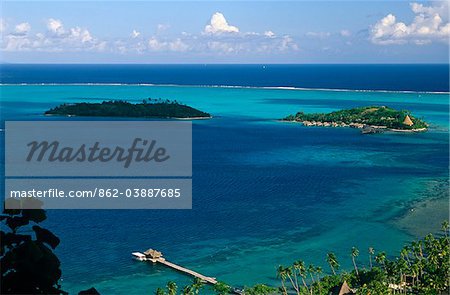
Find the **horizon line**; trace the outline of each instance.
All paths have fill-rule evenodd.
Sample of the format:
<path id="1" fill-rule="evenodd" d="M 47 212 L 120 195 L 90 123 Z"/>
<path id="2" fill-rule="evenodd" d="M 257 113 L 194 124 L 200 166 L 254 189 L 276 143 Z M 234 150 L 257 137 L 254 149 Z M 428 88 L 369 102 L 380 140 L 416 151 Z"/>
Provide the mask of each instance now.
<path id="1" fill-rule="evenodd" d="M 201 65 L 205 66 L 210 65 L 446 65 L 450 67 L 450 61 L 448 62 L 435 62 L 421 63 L 423 62 L 411 63 L 406 62 L 404 63 L 388 63 L 390 62 L 382 63 L 119 63 L 121 62 L 116 63 L 112 62 L 113 63 L 72 63 L 68 62 L 58 63 L 41 63 L 11 62 L 0 62 L 0 66 L 3 65 Z"/>

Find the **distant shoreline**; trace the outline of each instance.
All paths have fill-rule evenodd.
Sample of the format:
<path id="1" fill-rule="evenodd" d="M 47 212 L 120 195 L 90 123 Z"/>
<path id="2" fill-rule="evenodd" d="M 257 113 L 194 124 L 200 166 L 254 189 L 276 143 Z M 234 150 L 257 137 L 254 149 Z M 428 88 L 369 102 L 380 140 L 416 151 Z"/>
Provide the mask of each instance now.
<path id="1" fill-rule="evenodd" d="M 212 117 L 214 116 L 211 116 L 207 117 L 191 117 L 187 118 L 171 117 L 148 117 L 148 119 L 165 119 L 184 120 L 206 120 L 214 118 Z M 53 117 L 51 116 L 60 117 L 80 117 L 84 118 L 87 116 L 68 115 L 47 114 L 44 114 L 44 116 Z M 143 118 L 141 117 L 119 117 L 120 118 Z M 104 118 L 119 118 L 114 116 L 110 116 L 112 117 L 101 117 Z M 0 131 L 2 131 L 1 128 Z"/>
<path id="2" fill-rule="evenodd" d="M 371 89 L 350 89 L 328 88 L 314 88 L 304 87 L 282 86 L 255 86 L 233 85 L 200 85 L 178 84 L 165 84 L 143 83 L 97 83 L 84 82 L 80 83 L 0 83 L 0 86 L 131 86 L 154 87 L 180 87 L 209 88 L 215 88 L 248 89 L 275 90 L 307 91 L 339 92 L 385 93 L 412 94 L 429 94 L 450 95 L 450 92 L 438 91 L 424 91 L 402 90 L 393 90 Z"/>
<path id="3" fill-rule="evenodd" d="M 408 110 L 398 110 L 385 106 L 365 106 L 335 111 L 328 113 L 307 113 L 300 111 L 293 115 L 289 115 L 281 120 L 289 122 L 300 123 L 307 127 L 334 127 L 332 128 L 347 127 L 361 129 L 362 134 L 370 134 L 381 133 L 385 131 L 414 133 L 427 131 L 429 125 L 423 120 L 413 116 Z"/>
<path id="4" fill-rule="evenodd" d="M 336 128 L 346 128 L 363 129 L 364 127 L 362 126 L 354 126 L 350 124 L 348 124 L 344 126 L 322 125 L 314 125 L 308 126 L 304 124 L 306 123 L 302 121 L 288 120 L 276 120 L 277 122 L 290 123 L 301 124 L 306 127 L 315 127 Z M 396 129 L 388 128 L 384 126 L 380 126 L 368 125 L 366 127 L 387 131 L 403 133 L 408 133 L 425 132 L 429 129 L 428 128 L 408 129 Z"/>

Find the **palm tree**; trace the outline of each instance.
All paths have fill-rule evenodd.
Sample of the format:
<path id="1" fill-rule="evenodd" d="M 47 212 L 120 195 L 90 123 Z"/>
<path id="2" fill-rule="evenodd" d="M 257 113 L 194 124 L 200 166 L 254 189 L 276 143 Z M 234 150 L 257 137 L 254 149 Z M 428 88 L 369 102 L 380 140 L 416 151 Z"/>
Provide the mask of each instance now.
<path id="1" fill-rule="evenodd" d="M 385 263 L 386 259 L 386 254 L 385 252 L 382 252 L 378 253 L 375 257 L 375 261 L 383 266 L 383 267 L 386 272 L 386 267 Z"/>
<path id="2" fill-rule="evenodd" d="M 286 270 L 286 268 L 281 265 L 280 265 L 277 270 L 277 277 L 280 278 L 282 286 L 283 292 L 283 294 L 287 295 L 287 290 L 285 285 L 285 281 L 287 277 Z"/>
<path id="3" fill-rule="evenodd" d="M 220 282 L 220 281 L 213 285 L 213 289 L 217 295 L 225 295 L 230 293 L 231 291 L 231 287 L 224 283 L 225 282 Z"/>
<path id="4" fill-rule="evenodd" d="M 317 268 L 316 266 L 315 272 L 317 275 L 317 280 L 320 281 L 320 276 L 323 272 L 323 271 L 322 267 L 318 266 Z"/>
<path id="5" fill-rule="evenodd" d="M 371 270 L 373 266 L 372 263 L 372 256 L 373 256 L 375 252 L 374 253 L 374 249 L 373 247 L 369 247 L 368 249 L 369 257 L 370 268 Z"/>
<path id="6" fill-rule="evenodd" d="M 155 294 L 156 295 L 164 295 L 167 293 L 163 290 L 165 289 L 159 288 L 157 288 Z"/>
<path id="7" fill-rule="evenodd" d="M 410 265 L 411 267 L 411 262 L 409 258 L 409 254 L 410 250 L 409 246 L 404 246 L 401 251 L 400 254 L 403 259 L 405 259 L 409 267 Z"/>
<path id="8" fill-rule="evenodd" d="M 305 280 L 306 274 L 306 270 L 304 262 L 300 260 L 296 261 L 295 261 L 293 265 L 294 269 L 294 270 L 298 271 L 298 273 L 302 280 L 303 286 L 305 287 L 308 292 L 309 290 L 308 285 L 307 285 Z"/>
<path id="9" fill-rule="evenodd" d="M 418 287 L 419 280 L 418 275 L 420 270 L 419 267 L 418 263 L 420 262 L 416 261 L 411 265 L 411 271 L 413 276 L 412 281 L 412 286 L 416 286 Z"/>
<path id="10" fill-rule="evenodd" d="M 319 294 L 322 294 L 321 284 L 321 280 L 320 275 L 321 275 L 323 271 L 321 267 L 319 266 L 320 267 L 316 267 L 315 271 L 317 275 L 317 280 L 319 288 Z"/>
<path id="11" fill-rule="evenodd" d="M 406 284 L 403 288 L 403 284 L 404 280 L 406 283 L 406 273 L 409 268 L 407 263 L 405 259 L 401 258 L 396 261 L 397 262 L 395 266 L 400 278 L 400 284 L 399 284 L 405 292 L 406 294 Z"/>
<path id="12" fill-rule="evenodd" d="M 423 259 L 423 254 L 422 241 L 413 241 L 411 244 L 413 251 L 414 255 L 415 253 L 416 258 L 420 260 L 422 257 Z"/>
<path id="13" fill-rule="evenodd" d="M 190 285 L 186 286 L 183 289 L 181 294 L 184 295 L 194 295 L 194 293 L 192 289 L 192 286 Z"/>
<path id="14" fill-rule="evenodd" d="M 327 261 L 330 266 L 331 269 L 333 273 L 333 275 L 336 275 L 336 270 L 338 270 L 339 266 L 339 264 L 336 255 L 332 252 L 331 252 L 327 254 Z"/>
<path id="15" fill-rule="evenodd" d="M 448 237 L 449 227 L 450 229 L 449 221 L 445 220 L 447 221 L 442 222 L 442 226 L 441 228 L 444 233 L 445 237 Z"/>
<path id="16" fill-rule="evenodd" d="M 359 250 L 355 247 L 352 247 L 351 253 L 352 259 L 352 260 L 354 267 L 357 277 L 359 277 L 359 274 L 355 259 L 359 254 Z"/>
<path id="17" fill-rule="evenodd" d="M 295 261 L 292 265 L 291 267 L 292 271 L 295 281 L 295 283 L 299 291 L 300 287 L 299 289 L 298 274 L 297 261 Z"/>
<path id="18" fill-rule="evenodd" d="M 194 280 L 192 286 L 191 284 L 192 292 L 193 290 L 195 294 L 199 294 L 201 288 L 203 288 L 204 284 L 204 282 L 200 279 L 196 277 Z"/>
<path id="19" fill-rule="evenodd" d="M 175 282 L 171 281 L 170 280 L 167 284 L 168 295 L 176 295 L 177 291 L 177 287 L 178 288 Z"/>
<path id="20" fill-rule="evenodd" d="M 315 269 L 314 265 L 310 264 L 308 267 L 308 271 L 310 275 L 312 282 L 313 283 L 315 283 L 314 275 L 315 273 Z"/>
<path id="21" fill-rule="evenodd" d="M 292 278 L 293 273 L 294 275 L 293 267 L 291 266 L 286 268 L 286 275 L 289 279 L 291 283 L 291 284 L 298 295 L 300 294 L 299 291 L 298 285 L 296 284 Z"/>
<path id="22" fill-rule="evenodd" d="M 412 251 L 412 252 L 418 261 L 419 271 L 418 278 L 420 283 L 420 279 L 422 278 L 423 273 L 423 269 L 424 265 L 423 262 L 424 258 L 423 251 L 423 244 L 422 240 L 418 240 L 420 241 L 414 241 L 411 243 Z"/>

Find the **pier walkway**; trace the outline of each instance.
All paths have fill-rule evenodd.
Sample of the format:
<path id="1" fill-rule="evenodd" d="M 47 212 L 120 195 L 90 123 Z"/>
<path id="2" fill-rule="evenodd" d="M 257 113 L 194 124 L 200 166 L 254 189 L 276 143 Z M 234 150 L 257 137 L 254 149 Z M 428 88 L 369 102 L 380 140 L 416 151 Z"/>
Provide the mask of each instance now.
<path id="1" fill-rule="evenodd" d="M 217 282 L 216 278 L 205 276 L 192 270 L 183 267 L 170 262 L 163 258 L 161 252 L 151 249 L 150 249 L 143 253 L 139 252 L 133 252 L 132 254 L 137 260 L 144 261 L 150 261 L 154 263 L 158 262 L 169 267 L 178 271 L 192 276 L 200 279 L 205 282 L 213 285 L 218 283 Z"/>

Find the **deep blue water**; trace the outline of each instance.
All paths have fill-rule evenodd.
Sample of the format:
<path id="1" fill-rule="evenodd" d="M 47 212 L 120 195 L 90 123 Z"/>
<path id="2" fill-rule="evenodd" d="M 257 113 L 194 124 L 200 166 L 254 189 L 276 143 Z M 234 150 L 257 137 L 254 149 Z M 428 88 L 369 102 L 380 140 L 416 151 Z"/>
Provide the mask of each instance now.
<path id="1" fill-rule="evenodd" d="M 0 66 L 2 83 L 124 83 L 131 84 L 140 83 L 163 84 L 194 85 L 264 86 L 337 89 L 370 90 L 422 91 L 449 92 L 449 68 L 447 64 L 415 65 L 128 65 L 34 65 L 4 64 Z"/>

